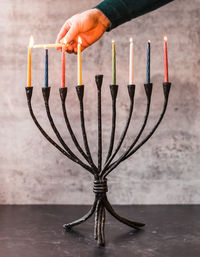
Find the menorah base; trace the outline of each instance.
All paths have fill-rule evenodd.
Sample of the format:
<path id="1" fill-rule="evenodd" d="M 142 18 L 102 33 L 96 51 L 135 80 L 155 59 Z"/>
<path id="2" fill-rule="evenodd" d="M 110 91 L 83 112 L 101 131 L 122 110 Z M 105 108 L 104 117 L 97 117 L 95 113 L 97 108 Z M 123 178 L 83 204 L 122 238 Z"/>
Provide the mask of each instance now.
<path id="1" fill-rule="evenodd" d="M 106 195 L 107 187 L 106 180 L 102 181 L 104 182 L 95 181 L 94 184 L 95 200 L 93 205 L 89 211 L 89 212 L 79 219 L 67 224 L 63 224 L 63 228 L 67 231 L 71 230 L 74 226 L 78 225 L 86 221 L 94 214 L 95 214 L 94 236 L 94 239 L 98 241 L 97 242 L 99 246 L 104 246 L 105 244 L 105 236 L 104 232 L 105 222 L 105 210 L 106 210 L 114 217 L 119 221 L 137 230 L 138 230 L 146 224 L 138 222 L 137 222 L 129 220 L 123 217 L 122 217 L 115 212 L 108 200 Z"/>

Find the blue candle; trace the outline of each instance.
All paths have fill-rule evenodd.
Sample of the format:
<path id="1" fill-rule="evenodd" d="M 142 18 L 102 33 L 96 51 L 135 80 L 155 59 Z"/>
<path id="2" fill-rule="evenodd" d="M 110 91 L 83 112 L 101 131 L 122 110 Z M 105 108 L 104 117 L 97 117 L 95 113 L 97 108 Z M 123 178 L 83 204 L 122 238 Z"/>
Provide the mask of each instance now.
<path id="1" fill-rule="evenodd" d="M 45 48 L 45 80 L 44 87 L 47 88 L 48 86 L 48 50 L 49 49 Z"/>
<path id="2" fill-rule="evenodd" d="M 150 40 L 148 41 L 147 54 L 147 68 L 146 79 L 146 83 L 150 83 Z"/>

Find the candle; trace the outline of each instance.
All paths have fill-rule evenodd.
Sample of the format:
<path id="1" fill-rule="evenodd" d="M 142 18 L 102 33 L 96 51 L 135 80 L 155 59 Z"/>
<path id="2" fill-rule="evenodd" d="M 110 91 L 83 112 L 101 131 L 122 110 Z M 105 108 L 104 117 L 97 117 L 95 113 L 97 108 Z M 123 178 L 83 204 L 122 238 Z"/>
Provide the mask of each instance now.
<path id="1" fill-rule="evenodd" d="M 146 82 L 147 84 L 150 83 L 150 40 L 148 40 L 147 55 L 147 69 L 146 78 Z"/>
<path id="2" fill-rule="evenodd" d="M 65 88 L 65 51 L 66 49 L 64 45 L 62 47 L 62 69 L 61 84 L 61 88 Z"/>
<path id="3" fill-rule="evenodd" d="M 129 85 L 133 85 L 133 77 L 134 79 L 133 74 L 133 40 L 131 37 L 129 41 L 130 42 L 130 46 L 129 57 Z"/>
<path id="4" fill-rule="evenodd" d="M 112 40 L 112 84 L 115 85 L 116 85 L 116 49 L 115 42 L 116 41 Z"/>
<path id="5" fill-rule="evenodd" d="M 31 87 L 31 48 L 33 45 L 33 36 L 31 36 L 29 41 L 28 52 L 28 61 L 27 76 L 27 86 L 30 87 Z"/>
<path id="6" fill-rule="evenodd" d="M 170 81 L 168 79 L 168 63 L 167 48 L 167 37 L 164 37 L 164 70 L 165 82 L 166 82 Z"/>
<path id="7" fill-rule="evenodd" d="M 45 48 L 45 80 L 44 87 L 47 88 L 48 86 L 48 50 L 49 49 Z"/>
<path id="8" fill-rule="evenodd" d="M 81 62 L 81 47 L 82 41 L 80 37 L 78 37 L 78 47 L 77 60 L 77 64 L 78 74 L 77 72 L 78 76 L 78 85 L 82 85 L 82 77 Z"/>
<path id="9" fill-rule="evenodd" d="M 36 44 L 38 45 L 33 45 L 33 48 L 57 48 L 61 47 L 62 49 L 63 44 Z"/>

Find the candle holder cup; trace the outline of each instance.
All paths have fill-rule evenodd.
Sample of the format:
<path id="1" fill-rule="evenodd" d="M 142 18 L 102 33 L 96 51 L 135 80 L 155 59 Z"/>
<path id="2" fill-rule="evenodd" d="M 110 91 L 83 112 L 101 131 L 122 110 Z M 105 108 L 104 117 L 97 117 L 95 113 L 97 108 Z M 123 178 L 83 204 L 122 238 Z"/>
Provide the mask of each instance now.
<path id="1" fill-rule="evenodd" d="M 128 117 L 118 143 L 114 149 L 116 121 L 116 103 L 118 91 L 118 85 L 110 85 L 110 92 L 112 100 L 112 126 L 109 147 L 107 152 L 106 161 L 102 167 L 102 117 L 101 92 L 103 77 L 103 75 L 96 75 L 95 78 L 97 89 L 97 104 L 98 126 L 98 164 L 94 163 L 88 142 L 85 125 L 84 110 L 84 85 L 76 86 L 76 90 L 80 108 L 80 119 L 84 148 L 84 150 L 80 144 L 74 133 L 69 120 L 65 103 L 67 98 L 67 88 L 61 88 L 59 89 L 63 115 L 69 133 L 75 146 L 84 159 L 83 161 L 75 154 L 73 152 L 65 142 L 59 132 L 52 117 L 49 105 L 50 87 L 46 87 L 42 89 L 46 112 L 51 126 L 56 136 L 60 143 L 59 145 L 46 133 L 37 120 L 33 111 L 31 102 L 33 87 L 26 87 L 26 93 L 28 106 L 32 119 L 42 134 L 54 147 L 71 160 L 79 165 L 90 173 L 91 173 L 94 179 L 93 186 L 94 198 L 94 202 L 90 210 L 81 218 L 75 221 L 62 225 L 67 232 L 75 226 L 84 222 L 95 213 L 94 237 L 97 241 L 99 246 L 103 246 L 105 242 L 104 228 L 105 224 L 105 215 L 107 211 L 119 221 L 137 230 L 138 230 L 146 224 L 140 222 L 132 221 L 118 215 L 111 205 L 107 197 L 108 188 L 107 183 L 107 177 L 111 171 L 115 169 L 119 164 L 134 154 L 153 134 L 158 127 L 164 116 L 167 106 L 171 83 L 163 83 L 164 102 L 162 111 L 158 120 L 148 135 L 139 143 L 138 142 L 146 126 L 149 115 L 153 83 L 144 84 L 145 92 L 147 101 L 146 106 L 146 111 L 143 123 L 136 137 L 120 157 L 114 160 L 125 138 L 132 116 L 134 104 L 135 85 L 128 85 L 127 87 L 130 103 Z"/>

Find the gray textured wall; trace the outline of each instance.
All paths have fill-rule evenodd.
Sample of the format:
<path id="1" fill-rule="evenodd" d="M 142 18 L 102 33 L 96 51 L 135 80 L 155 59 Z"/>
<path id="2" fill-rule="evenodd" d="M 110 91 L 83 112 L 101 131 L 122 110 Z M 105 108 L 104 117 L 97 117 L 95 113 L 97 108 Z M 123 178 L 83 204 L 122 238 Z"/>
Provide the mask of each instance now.
<path id="1" fill-rule="evenodd" d="M 110 105 L 109 86 L 111 79 L 111 40 L 115 38 L 117 45 L 117 80 L 119 85 L 117 138 L 122 130 L 127 114 L 128 104 L 126 87 L 128 76 L 128 37 L 133 36 L 135 44 L 135 81 L 137 85 L 134 116 L 133 122 L 123 149 L 137 132 L 142 121 L 145 109 L 145 99 L 143 85 L 145 79 L 146 59 L 146 42 L 149 38 L 152 43 L 152 80 L 154 84 L 150 121 L 147 127 L 147 132 L 158 117 L 163 101 L 162 89 L 161 84 L 163 80 L 163 36 L 168 35 L 169 67 L 170 79 L 173 83 L 167 113 L 163 122 L 151 140 L 131 158 L 118 167 L 112 174 L 109 183 L 110 188 L 109 197 L 113 203 L 143 204 L 166 203 L 199 203 L 200 197 L 200 166 L 199 162 L 200 146 L 200 99 L 199 85 L 200 77 L 200 18 L 199 0 L 188 1 L 178 0 L 152 13 L 131 21 L 107 34 L 98 42 L 83 53 L 83 81 L 86 86 L 85 99 L 86 121 L 92 153 L 96 156 L 97 152 L 96 131 L 96 90 L 94 84 L 94 75 L 98 73 L 104 73 L 103 102 L 104 155 L 106 152 L 110 130 Z M 34 125 L 29 115 L 25 97 L 27 46 L 30 34 L 34 36 L 36 43 L 49 42 L 54 42 L 60 27 L 67 17 L 94 6 L 98 1 L 86 0 L 78 0 L 74 1 L 64 0 L 25 1 L 21 0 L 0 0 L 0 32 L 1 36 L 0 45 L 0 142 L 0 204 L 41 204 L 54 203 L 58 204 L 83 203 L 87 204 L 92 202 L 92 177 L 87 172 L 64 157 L 45 140 Z M 33 50 L 33 70 L 32 68 L 34 90 L 33 105 L 38 118 L 46 130 L 53 136 L 45 115 L 41 92 L 43 84 L 44 56 L 42 50 Z M 72 144 L 67 135 L 61 112 L 58 90 L 60 79 L 60 53 L 52 49 L 49 54 L 50 68 L 50 84 L 53 88 L 50 101 L 55 121 L 66 140 Z M 76 134 L 80 136 L 78 108 L 74 87 L 76 83 L 76 56 L 67 54 L 66 61 L 67 83 L 69 87 L 68 107 L 70 111 L 70 115 Z"/>

